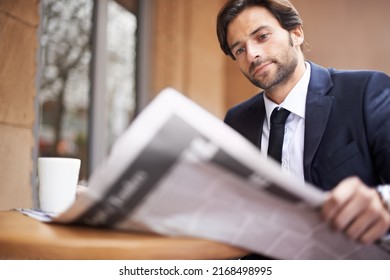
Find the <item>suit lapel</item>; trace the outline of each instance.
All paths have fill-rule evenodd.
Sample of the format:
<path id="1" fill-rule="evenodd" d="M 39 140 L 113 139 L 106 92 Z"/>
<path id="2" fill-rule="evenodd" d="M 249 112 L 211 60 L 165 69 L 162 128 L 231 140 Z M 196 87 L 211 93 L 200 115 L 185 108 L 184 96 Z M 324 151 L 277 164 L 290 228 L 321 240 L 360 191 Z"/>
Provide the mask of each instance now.
<path id="1" fill-rule="evenodd" d="M 305 129 L 304 144 L 304 176 L 307 181 L 312 182 L 312 180 L 310 172 L 313 159 L 321 141 L 327 124 L 333 101 L 333 96 L 326 95 L 332 87 L 333 85 L 330 75 L 329 70 L 321 67 L 315 64 L 311 63 L 311 76 L 307 95 L 306 104 Z"/>
<path id="2" fill-rule="evenodd" d="M 258 144 L 257 144 L 260 150 L 261 150 L 261 144 L 263 125 L 266 113 L 265 114 L 265 109 L 264 98 L 260 98 L 259 103 L 259 110 L 255 110 L 259 112 L 258 118 L 260 125 L 259 129 L 256 131 L 259 131 L 259 135 L 257 137 Z"/>
<path id="3" fill-rule="evenodd" d="M 247 106 L 240 115 L 237 123 L 233 123 L 232 127 L 234 128 L 246 138 L 260 149 L 261 149 L 261 140 L 262 134 L 263 124 L 265 117 L 265 107 L 264 103 L 263 92 L 255 96 L 246 102 L 244 106 Z"/>

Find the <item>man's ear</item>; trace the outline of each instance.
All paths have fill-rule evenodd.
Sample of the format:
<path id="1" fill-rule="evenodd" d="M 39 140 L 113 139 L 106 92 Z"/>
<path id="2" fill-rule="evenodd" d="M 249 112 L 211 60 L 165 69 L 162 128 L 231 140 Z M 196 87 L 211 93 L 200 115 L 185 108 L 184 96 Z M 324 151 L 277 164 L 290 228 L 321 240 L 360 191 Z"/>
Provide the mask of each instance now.
<path id="1" fill-rule="evenodd" d="M 302 25 L 298 25 L 296 28 L 290 31 L 291 36 L 294 46 L 301 46 L 304 42 L 304 34 Z"/>

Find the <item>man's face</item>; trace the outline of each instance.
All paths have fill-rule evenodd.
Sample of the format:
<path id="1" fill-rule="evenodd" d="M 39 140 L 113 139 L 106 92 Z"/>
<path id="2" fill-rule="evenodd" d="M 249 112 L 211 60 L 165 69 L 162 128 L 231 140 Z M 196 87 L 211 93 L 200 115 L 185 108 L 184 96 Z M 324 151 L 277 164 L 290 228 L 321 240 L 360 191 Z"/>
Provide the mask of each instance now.
<path id="1" fill-rule="evenodd" d="M 271 90 L 276 87 L 284 84 L 291 80 L 298 63 L 298 54 L 300 51 L 300 44 L 293 43 L 297 35 L 295 31 L 290 32 L 282 28 L 280 24 L 274 16 L 266 9 L 262 7 L 249 7 L 240 13 L 228 26 L 227 39 L 231 52 L 235 57 L 241 71 L 254 85 L 265 90 Z M 298 28 L 298 34 L 302 29 Z"/>

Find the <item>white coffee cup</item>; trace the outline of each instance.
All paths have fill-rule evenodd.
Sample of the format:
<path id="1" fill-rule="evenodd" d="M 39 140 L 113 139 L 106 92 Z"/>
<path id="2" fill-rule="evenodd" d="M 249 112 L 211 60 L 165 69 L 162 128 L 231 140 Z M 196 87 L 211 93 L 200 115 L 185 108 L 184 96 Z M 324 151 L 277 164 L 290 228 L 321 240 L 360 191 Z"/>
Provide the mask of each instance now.
<path id="1" fill-rule="evenodd" d="M 38 190 L 40 209 L 43 211 L 48 212 L 61 213 L 71 206 L 75 200 L 80 167 L 81 163 L 81 159 L 70 158 L 48 157 L 40 157 L 38 160 L 38 176 L 39 192 Z"/>

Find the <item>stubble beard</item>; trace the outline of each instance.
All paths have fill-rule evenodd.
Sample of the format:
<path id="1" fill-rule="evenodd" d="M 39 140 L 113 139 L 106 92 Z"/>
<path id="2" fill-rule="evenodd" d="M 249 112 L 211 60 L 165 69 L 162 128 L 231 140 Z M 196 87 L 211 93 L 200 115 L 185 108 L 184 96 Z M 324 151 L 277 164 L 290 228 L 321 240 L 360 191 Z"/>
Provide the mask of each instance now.
<path id="1" fill-rule="evenodd" d="M 287 83 L 293 75 L 298 64 L 298 58 L 296 54 L 290 49 L 284 56 L 281 60 L 275 57 L 270 58 L 261 61 L 259 60 L 252 63 L 251 69 L 255 69 L 258 65 L 266 63 L 271 62 L 276 66 L 276 72 L 272 77 L 272 73 L 269 71 L 265 71 L 262 75 L 261 79 L 253 77 L 248 74 L 243 73 L 249 80 L 252 84 L 270 93 Z"/>

